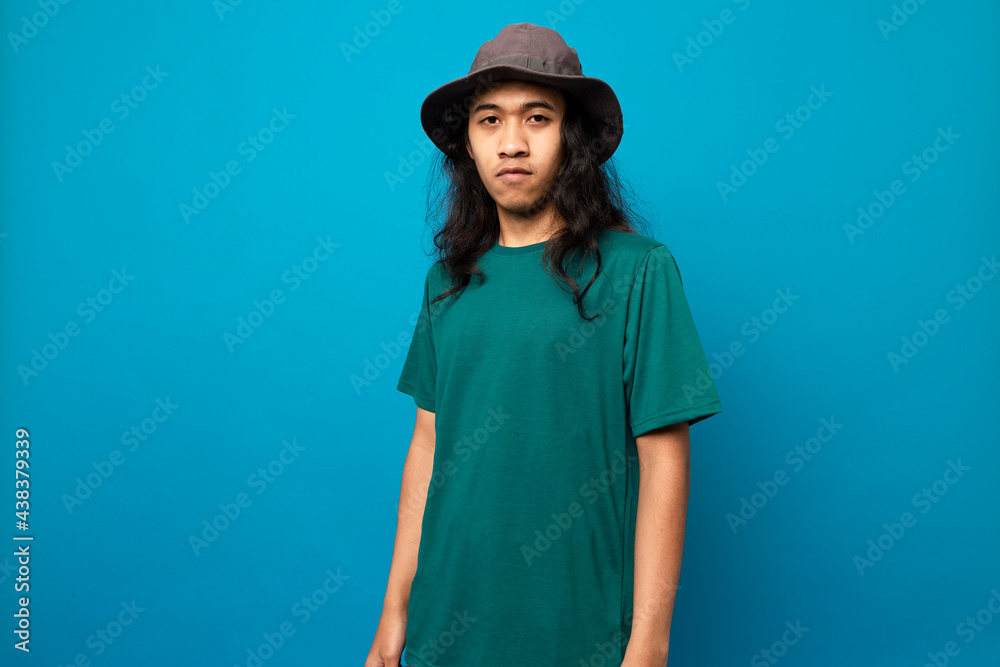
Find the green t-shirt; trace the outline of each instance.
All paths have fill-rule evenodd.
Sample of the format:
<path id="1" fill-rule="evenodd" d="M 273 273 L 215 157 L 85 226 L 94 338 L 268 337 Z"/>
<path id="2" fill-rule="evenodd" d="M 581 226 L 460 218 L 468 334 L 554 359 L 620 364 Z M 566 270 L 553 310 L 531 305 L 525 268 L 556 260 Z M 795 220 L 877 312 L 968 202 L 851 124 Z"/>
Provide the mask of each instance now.
<path id="1" fill-rule="evenodd" d="M 641 235 L 606 229 L 599 239 L 603 269 L 584 299 L 586 315 L 605 312 L 589 322 L 580 317 L 571 289 L 544 269 L 541 263 L 545 242 L 519 247 L 494 246 L 478 260 L 486 280 L 474 275 L 466 289 L 428 307 L 431 300 L 451 286 L 443 265 L 436 263 L 427 272 L 422 305 L 397 388 L 435 416 L 436 439 L 432 477 L 427 494 L 416 570 L 410 594 L 404 659 L 417 667 L 620 666 L 632 621 L 634 537 L 639 475 L 635 437 L 656 428 L 685 421 L 693 423 L 721 412 L 721 403 L 684 294 L 679 269 L 665 244 Z M 570 272 L 581 291 L 595 271 L 590 257 L 580 271 Z"/>

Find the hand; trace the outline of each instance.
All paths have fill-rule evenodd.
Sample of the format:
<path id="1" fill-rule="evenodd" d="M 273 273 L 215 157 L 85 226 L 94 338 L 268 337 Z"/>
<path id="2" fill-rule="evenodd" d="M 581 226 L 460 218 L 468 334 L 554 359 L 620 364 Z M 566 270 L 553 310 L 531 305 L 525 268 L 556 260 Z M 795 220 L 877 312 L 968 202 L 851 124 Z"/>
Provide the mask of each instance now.
<path id="1" fill-rule="evenodd" d="M 667 662 L 643 662 L 636 660 L 631 660 L 627 655 L 621 664 L 621 667 L 664 667 Z"/>
<path id="2" fill-rule="evenodd" d="M 667 658 L 665 654 L 660 654 L 650 655 L 649 653 L 641 654 L 638 645 L 634 646 L 630 643 L 626 651 L 621 667 L 665 667 L 667 663 Z"/>
<path id="3" fill-rule="evenodd" d="M 405 612 L 388 613 L 384 611 L 379 621 L 373 643 L 363 667 L 401 667 L 401 658 L 405 644 L 406 626 L 407 621 Z"/>

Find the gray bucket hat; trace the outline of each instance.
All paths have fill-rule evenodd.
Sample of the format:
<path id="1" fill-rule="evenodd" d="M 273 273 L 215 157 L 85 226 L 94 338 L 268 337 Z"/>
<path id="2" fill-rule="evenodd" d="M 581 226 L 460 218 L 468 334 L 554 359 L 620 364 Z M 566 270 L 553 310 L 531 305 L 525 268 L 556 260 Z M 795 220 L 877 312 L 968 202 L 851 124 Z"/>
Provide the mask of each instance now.
<path id="1" fill-rule="evenodd" d="M 440 86 L 429 94 L 422 103 L 420 115 L 423 128 L 428 137 L 444 152 L 447 138 L 461 127 L 463 120 L 468 117 L 468 106 L 473 97 L 487 88 L 503 80 L 522 80 L 551 86 L 573 95 L 593 122 L 597 132 L 594 143 L 598 164 L 605 162 L 617 149 L 623 133 L 623 116 L 617 97 L 609 85 L 600 79 L 584 76 L 576 50 L 568 46 L 555 30 L 529 23 L 520 23 L 505 26 L 496 37 L 481 46 L 467 75 Z"/>

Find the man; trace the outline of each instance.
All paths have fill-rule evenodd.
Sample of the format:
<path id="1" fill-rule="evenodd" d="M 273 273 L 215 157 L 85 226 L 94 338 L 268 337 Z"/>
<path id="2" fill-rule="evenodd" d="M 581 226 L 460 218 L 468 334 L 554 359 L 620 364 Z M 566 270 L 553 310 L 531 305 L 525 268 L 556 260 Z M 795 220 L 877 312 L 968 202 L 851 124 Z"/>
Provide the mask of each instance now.
<path id="1" fill-rule="evenodd" d="M 446 220 L 434 239 L 442 258 L 427 272 L 420 314 L 397 387 L 417 403 L 416 423 L 404 468 L 395 544 L 383 610 L 365 667 L 399 667 L 401 657 L 416 667 L 665 666 L 670 623 L 681 562 L 689 482 L 689 426 L 722 410 L 684 293 L 678 267 L 664 244 L 636 232 L 613 171 L 603 165 L 619 144 L 623 120 L 616 96 L 604 81 L 583 76 L 576 53 L 551 29 L 525 23 L 508 26 L 480 48 L 469 74 L 432 91 L 421 107 L 422 126 L 442 152 L 450 190 L 441 209 Z"/>

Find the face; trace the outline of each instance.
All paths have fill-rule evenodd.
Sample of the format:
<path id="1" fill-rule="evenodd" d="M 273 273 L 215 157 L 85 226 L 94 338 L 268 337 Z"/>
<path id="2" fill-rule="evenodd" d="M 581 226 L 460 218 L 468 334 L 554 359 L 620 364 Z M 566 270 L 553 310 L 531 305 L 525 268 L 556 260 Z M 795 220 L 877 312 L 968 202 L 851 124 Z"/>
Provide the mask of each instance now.
<path id="1" fill-rule="evenodd" d="M 499 214 L 531 214 L 537 204 L 545 204 L 545 198 L 562 161 L 563 151 L 560 129 L 566 106 L 565 97 L 561 91 L 546 86 L 520 81 L 505 81 L 485 91 L 471 101 L 466 147 L 486 188 L 497 204 Z M 510 168 L 521 170 L 513 173 L 503 173 Z"/>

